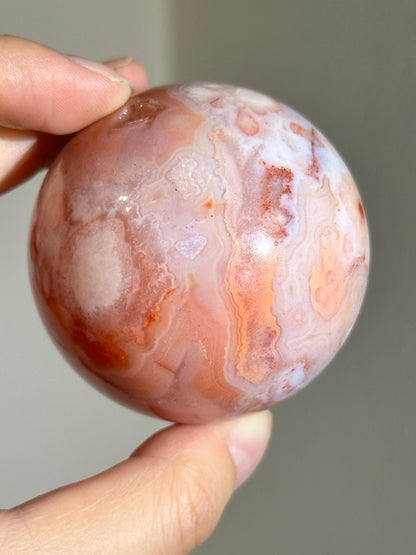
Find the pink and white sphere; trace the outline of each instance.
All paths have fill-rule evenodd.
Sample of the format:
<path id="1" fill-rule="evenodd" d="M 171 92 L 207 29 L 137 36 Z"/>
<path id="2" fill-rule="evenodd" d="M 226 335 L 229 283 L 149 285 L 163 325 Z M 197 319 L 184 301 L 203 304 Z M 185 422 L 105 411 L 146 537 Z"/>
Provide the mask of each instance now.
<path id="1" fill-rule="evenodd" d="M 195 83 L 157 88 L 132 98 L 124 107 L 74 136 L 56 159 L 44 182 L 34 212 L 30 242 L 30 272 L 36 301 L 48 331 L 71 365 L 123 404 L 176 422 L 199 423 L 270 407 L 304 388 L 330 361 L 343 344 L 354 323 L 362 303 L 368 275 L 369 241 L 364 209 L 354 181 L 342 159 L 321 132 L 292 109 L 260 93 L 228 85 L 208 83 Z"/>

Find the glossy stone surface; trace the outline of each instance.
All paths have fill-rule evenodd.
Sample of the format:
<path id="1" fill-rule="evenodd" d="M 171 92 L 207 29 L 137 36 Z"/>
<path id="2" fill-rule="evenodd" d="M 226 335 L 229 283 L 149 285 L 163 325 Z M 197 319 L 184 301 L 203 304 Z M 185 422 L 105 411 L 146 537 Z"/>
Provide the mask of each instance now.
<path id="1" fill-rule="evenodd" d="M 195 83 L 151 90 L 130 100 L 122 109 L 75 136 L 58 157 L 45 179 L 34 213 L 30 244 L 31 277 L 38 308 L 50 333 L 73 367 L 121 402 L 146 412 L 177 422 L 202 422 L 269 407 L 304 388 L 328 363 L 346 340 L 361 305 L 368 276 L 369 242 L 365 215 L 357 188 L 345 164 L 324 136 L 309 122 L 289 108 L 259 93 L 224 85 Z"/>

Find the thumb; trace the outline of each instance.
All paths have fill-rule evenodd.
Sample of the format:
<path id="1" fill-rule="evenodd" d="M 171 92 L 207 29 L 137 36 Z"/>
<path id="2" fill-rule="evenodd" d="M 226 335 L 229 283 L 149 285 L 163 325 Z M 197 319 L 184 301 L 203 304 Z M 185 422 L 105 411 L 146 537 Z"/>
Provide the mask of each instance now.
<path id="1" fill-rule="evenodd" d="M 175 425 L 153 436 L 126 461 L 90 479 L 52 492 L 3 514 L 3 533 L 0 538 L 9 549 L 8 553 L 105 553 L 185 554 L 201 544 L 213 531 L 233 491 L 250 476 L 262 458 L 271 433 L 271 416 L 269 412 L 262 412 L 231 421 L 201 426 Z"/>

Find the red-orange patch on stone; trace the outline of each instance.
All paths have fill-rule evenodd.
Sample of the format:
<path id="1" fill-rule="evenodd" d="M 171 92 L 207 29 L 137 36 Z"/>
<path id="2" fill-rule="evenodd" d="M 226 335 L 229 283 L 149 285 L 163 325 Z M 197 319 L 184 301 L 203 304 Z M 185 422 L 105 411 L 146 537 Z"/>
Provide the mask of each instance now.
<path id="1" fill-rule="evenodd" d="M 294 178 L 293 171 L 289 168 L 282 166 L 268 166 L 263 160 L 262 163 L 265 168 L 265 177 L 263 180 L 260 195 L 260 217 L 265 218 L 267 214 L 272 219 L 278 217 L 279 221 L 277 225 L 275 221 L 271 222 L 271 234 L 277 243 L 283 238 L 287 236 L 286 224 L 291 220 L 292 216 L 289 211 L 282 203 L 282 195 L 292 195 L 291 184 Z M 285 225 L 281 224 L 285 222 Z"/>
<path id="2" fill-rule="evenodd" d="M 79 346 L 96 367 L 100 367 L 104 369 L 115 370 L 121 370 L 125 368 L 128 360 L 128 354 L 115 343 L 111 336 L 89 337 L 85 331 L 75 328 L 71 335 L 71 339 L 75 344 Z"/>

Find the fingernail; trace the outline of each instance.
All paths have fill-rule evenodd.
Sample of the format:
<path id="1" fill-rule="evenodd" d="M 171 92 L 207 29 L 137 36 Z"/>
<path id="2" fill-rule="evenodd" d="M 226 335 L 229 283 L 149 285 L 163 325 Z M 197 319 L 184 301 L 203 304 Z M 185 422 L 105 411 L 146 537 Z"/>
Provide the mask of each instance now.
<path id="1" fill-rule="evenodd" d="M 270 411 L 265 411 L 258 413 L 254 413 L 229 423 L 232 427 L 228 437 L 228 446 L 235 463 L 237 471 L 235 489 L 244 483 L 253 473 L 259 464 L 266 450 L 270 438 L 272 426 L 272 417 Z"/>
<path id="2" fill-rule="evenodd" d="M 112 81 L 128 85 L 133 92 L 135 86 L 129 81 L 114 70 L 117 68 L 108 67 L 95 61 L 81 57 L 69 55 L 68 58 L 79 65 L 94 72 L 107 78 Z"/>
<path id="3" fill-rule="evenodd" d="M 126 67 L 132 63 L 133 59 L 132 57 L 117 57 L 119 58 L 115 58 L 105 61 L 105 66 L 109 67 L 114 70 L 117 71 Z"/>

